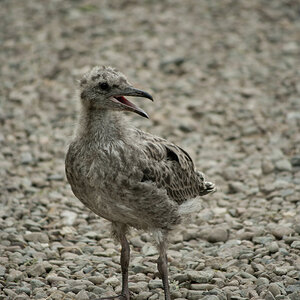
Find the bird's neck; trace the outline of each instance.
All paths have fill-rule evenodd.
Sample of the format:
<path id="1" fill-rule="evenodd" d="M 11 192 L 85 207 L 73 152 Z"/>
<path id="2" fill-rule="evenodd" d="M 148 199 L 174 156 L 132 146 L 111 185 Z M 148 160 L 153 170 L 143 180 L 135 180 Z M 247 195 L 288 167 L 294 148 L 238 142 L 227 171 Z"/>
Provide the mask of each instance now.
<path id="1" fill-rule="evenodd" d="M 81 111 L 79 123 L 76 136 L 81 139 L 87 139 L 90 141 L 100 142 L 105 144 L 110 143 L 121 140 L 125 137 L 124 133 L 126 126 L 126 122 L 123 118 L 122 114 L 119 112 L 108 110 L 100 110 L 91 109 L 83 107 Z"/>

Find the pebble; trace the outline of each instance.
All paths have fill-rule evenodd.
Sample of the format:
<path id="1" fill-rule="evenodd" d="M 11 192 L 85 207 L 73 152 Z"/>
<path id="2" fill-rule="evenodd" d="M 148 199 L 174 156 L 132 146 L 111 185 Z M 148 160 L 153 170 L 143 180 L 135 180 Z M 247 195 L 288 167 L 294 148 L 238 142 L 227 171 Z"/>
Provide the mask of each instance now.
<path id="1" fill-rule="evenodd" d="M 279 286 L 275 283 L 270 283 L 269 287 L 269 291 L 271 292 L 274 297 L 276 297 L 276 296 L 281 294 L 281 292 Z"/>
<path id="2" fill-rule="evenodd" d="M 275 274 L 281 276 L 287 274 L 288 270 L 287 268 L 283 267 L 276 267 L 274 271 Z"/>
<path id="3" fill-rule="evenodd" d="M 293 241 L 291 245 L 292 248 L 300 249 L 300 241 Z"/>
<path id="4" fill-rule="evenodd" d="M 33 233 L 28 233 L 24 235 L 24 239 L 27 241 L 37 243 L 37 242 L 42 243 L 49 243 L 49 238 L 47 234 L 38 232 L 31 232 Z"/>
<path id="5" fill-rule="evenodd" d="M 274 170 L 274 166 L 271 160 L 266 159 L 265 158 L 262 162 L 261 166 L 263 174 L 268 174 L 273 172 Z"/>
<path id="6" fill-rule="evenodd" d="M 120 285 L 120 281 L 119 280 L 116 276 L 114 276 L 107 278 L 104 282 L 104 283 L 112 286 L 115 287 L 119 285 Z"/>
<path id="7" fill-rule="evenodd" d="M 32 287 L 32 289 L 34 289 L 45 286 L 45 283 L 40 280 L 36 279 L 32 279 L 31 281 L 30 279 L 30 283 Z"/>
<path id="8" fill-rule="evenodd" d="M 274 253 L 278 252 L 279 248 L 278 244 L 276 243 L 278 242 L 273 242 L 269 244 L 268 247 L 270 253 Z"/>
<path id="9" fill-rule="evenodd" d="M 29 275 L 33 277 L 37 277 L 42 275 L 42 274 L 46 273 L 46 268 L 45 270 L 44 264 L 40 263 L 37 263 L 28 268 L 27 273 Z"/>
<path id="10" fill-rule="evenodd" d="M 229 232 L 228 229 L 219 228 L 215 228 L 208 231 L 207 241 L 213 243 L 219 242 L 223 242 L 227 241 L 229 236 Z"/>
<path id="11" fill-rule="evenodd" d="M 79 292 L 78 293 L 75 298 L 77 300 L 88 300 L 90 299 L 88 293 L 86 291 L 82 290 Z"/>
<path id="12" fill-rule="evenodd" d="M 271 232 L 276 238 L 281 239 L 285 236 L 289 236 L 290 235 L 294 232 L 292 228 L 285 226 L 281 225 L 278 225 L 274 226 L 271 230 Z"/>
<path id="13" fill-rule="evenodd" d="M 162 285 L 162 281 L 160 280 L 150 280 L 148 284 L 149 288 L 152 289 L 160 288 L 164 287 Z"/>
<path id="14" fill-rule="evenodd" d="M 283 159 L 285 160 L 280 160 L 275 162 L 275 166 L 277 170 L 282 171 L 290 171 L 292 170 L 292 166 L 289 160 Z"/>
<path id="15" fill-rule="evenodd" d="M 212 279 L 214 275 L 214 272 L 212 271 L 195 271 L 191 270 L 187 272 L 188 277 L 192 282 L 203 283 L 209 283 Z"/>
<path id="16" fill-rule="evenodd" d="M 230 182 L 229 185 L 229 190 L 233 193 L 241 193 L 245 192 L 246 188 L 245 184 L 241 182 L 237 181 L 233 182 Z"/>

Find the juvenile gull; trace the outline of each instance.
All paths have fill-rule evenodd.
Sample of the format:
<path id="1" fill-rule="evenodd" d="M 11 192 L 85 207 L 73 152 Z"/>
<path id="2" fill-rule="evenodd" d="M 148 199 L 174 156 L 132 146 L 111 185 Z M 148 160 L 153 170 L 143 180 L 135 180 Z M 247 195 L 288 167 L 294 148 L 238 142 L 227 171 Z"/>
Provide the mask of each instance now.
<path id="1" fill-rule="evenodd" d="M 148 118 L 146 113 L 123 96 L 143 97 L 153 100 L 151 95 L 141 90 L 136 89 L 129 83 L 124 75 L 111 67 L 96 67 L 84 75 L 80 83 L 81 110 L 78 127 L 74 138 L 70 145 L 66 158 L 66 176 L 76 197 L 96 214 L 112 222 L 112 233 L 121 243 L 121 254 L 122 288 L 121 295 L 104 299 L 112 299 L 129 300 L 130 296 L 128 285 L 128 270 L 130 250 L 126 235 L 130 227 L 155 232 L 159 253 L 157 264 L 159 273 L 162 279 L 166 300 L 171 300 L 168 280 L 167 257 L 166 253 L 168 232 L 181 222 L 182 215 L 194 210 L 197 201 L 196 197 L 205 195 L 214 191 L 215 187 L 213 183 L 206 182 L 202 173 L 195 170 L 193 162 L 188 153 L 174 144 L 130 126 L 123 118 L 122 111 L 131 111 Z"/>

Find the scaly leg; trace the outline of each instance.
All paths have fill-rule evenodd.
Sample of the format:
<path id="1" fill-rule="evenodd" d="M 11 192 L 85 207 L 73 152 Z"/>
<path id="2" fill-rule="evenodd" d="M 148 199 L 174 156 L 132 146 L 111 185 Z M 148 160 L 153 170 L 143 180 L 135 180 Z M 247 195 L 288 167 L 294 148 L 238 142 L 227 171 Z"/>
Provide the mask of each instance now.
<path id="1" fill-rule="evenodd" d="M 130 295 L 128 285 L 128 271 L 130 256 L 130 249 L 129 244 L 126 238 L 126 232 L 127 228 L 126 226 L 122 224 L 118 224 L 114 223 L 113 226 L 113 232 L 120 242 L 121 244 L 121 256 L 120 260 L 122 275 L 122 290 L 120 295 L 116 296 L 100 298 L 99 300 L 110 300 L 115 299 L 124 300 L 128 300 L 130 299 Z"/>
<path id="2" fill-rule="evenodd" d="M 158 246 L 159 252 L 159 257 L 157 261 L 157 265 L 159 273 L 163 283 L 163 285 L 165 296 L 165 300 L 171 300 L 169 283 L 168 278 L 168 266 L 166 250 L 166 245 L 167 243 L 165 239 L 164 240 L 159 242 Z"/>

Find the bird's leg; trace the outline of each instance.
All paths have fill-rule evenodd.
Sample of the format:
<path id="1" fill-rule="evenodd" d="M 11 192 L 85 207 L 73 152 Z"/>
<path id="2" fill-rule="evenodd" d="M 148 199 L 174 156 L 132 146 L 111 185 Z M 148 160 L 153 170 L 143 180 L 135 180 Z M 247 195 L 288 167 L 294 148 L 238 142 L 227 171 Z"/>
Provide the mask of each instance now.
<path id="1" fill-rule="evenodd" d="M 160 241 L 158 245 L 159 253 L 159 257 L 157 261 L 157 265 L 159 273 L 163 283 L 163 285 L 165 296 L 165 300 L 171 300 L 170 290 L 168 278 L 168 267 L 166 249 L 166 241 L 164 240 L 165 241 Z"/>
<path id="2" fill-rule="evenodd" d="M 122 275 L 122 288 L 121 295 L 109 297 L 100 298 L 99 300 L 110 300 L 114 299 L 123 300 L 128 300 L 130 299 L 130 295 L 128 285 L 128 271 L 130 256 L 130 247 L 128 242 L 126 238 L 126 232 L 127 228 L 128 227 L 113 223 L 113 232 L 116 237 L 117 237 L 121 244 L 121 255 L 120 260 Z"/>
<path id="3" fill-rule="evenodd" d="M 121 295 L 127 297 L 124 299 L 129 300 L 130 296 L 129 297 L 128 278 L 128 271 L 130 255 L 130 249 L 129 244 L 126 238 L 125 234 L 120 237 L 121 244 L 122 246 L 120 264 L 121 262 L 122 280 L 122 290 Z"/>

